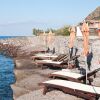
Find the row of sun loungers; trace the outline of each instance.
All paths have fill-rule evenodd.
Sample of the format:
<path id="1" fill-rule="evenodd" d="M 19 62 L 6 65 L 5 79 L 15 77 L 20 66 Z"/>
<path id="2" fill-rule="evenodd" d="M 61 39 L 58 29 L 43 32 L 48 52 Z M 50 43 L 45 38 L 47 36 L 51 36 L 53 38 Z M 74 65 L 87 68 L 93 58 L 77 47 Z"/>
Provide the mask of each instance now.
<path id="1" fill-rule="evenodd" d="M 98 99 L 100 96 L 100 87 L 98 87 L 90 85 L 82 84 L 83 81 L 83 84 L 86 78 L 86 75 L 79 74 L 66 71 L 59 71 L 57 72 L 56 72 L 49 74 L 49 77 L 57 78 L 61 78 L 59 79 L 55 79 L 47 81 L 40 83 L 38 84 L 41 85 L 45 88 L 44 89 L 43 94 L 45 94 L 51 90 L 53 89 L 57 89 L 61 90 L 66 93 L 69 94 L 74 95 L 78 97 L 83 98 L 87 100 L 98 100 Z M 100 70 L 100 68 L 96 69 L 92 71 L 87 74 L 88 79 L 91 77 L 89 76 L 93 76 L 95 77 L 97 72 Z M 62 80 L 63 79 L 65 80 Z"/>
<path id="2" fill-rule="evenodd" d="M 46 81 L 44 82 L 38 84 L 41 85 L 44 87 L 43 94 L 45 94 L 50 91 L 54 89 L 60 90 L 64 92 L 65 93 L 73 95 L 87 100 L 98 100 L 98 99 L 100 96 L 100 87 L 98 87 L 91 85 L 91 82 L 94 80 L 90 77 L 92 76 L 96 77 L 96 73 L 100 70 L 100 68 L 96 69 L 95 70 L 88 73 L 87 74 L 87 79 L 89 83 L 90 84 L 84 84 L 82 83 L 87 83 L 86 80 L 86 75 L 78 74 L 79 73 L 74 73 L 66 71 L 60 71 L 52 73 L 51 72 L 48 76 L 54 79 Z M 64 54 L 62 55 L 58 55 L 60 56 L 53 57 L 50 55 L 46 55 L 43 57 L 43 55 L 41 56 L 36 56 L 32 57 L 36 59 L 39 58 L 40 58 L 44 57 L 43 58 L 43 60 L 36 61 L 34 62 L 38 64 L 39 65 L 45 66 L 44 65 L 48 66 L 52 67 L 50 66 L 56 67 L 54 66 L 58 67 L 63 68 L 63 65 L 69 66 L 68 65 L 71 60 L 75 60 L 80 56 L 78 55 L 72 56 L 70 60 L 69 55 L 64 55 Z M 47 60 L 47 58 L 51 58 L 49 59 Z M 44 59 L 45 57 L 46 59 Z"/>
<path id="3" fill-rule="evenodd" d="M 63 54 L 60 55 L 51 60 L 39 60 L 35 62 L 37 65 L 41 65 L 42 67 L 45 66 L 59 67 L 62 68 L 67 68 L 68 66 L 69 61 L 77 59 L 79 56 L 80 55 L 73 56 L 70 60 L 68 53 L 67 55 Z M 64 66 L 65 65 L 67 66 Z"/>

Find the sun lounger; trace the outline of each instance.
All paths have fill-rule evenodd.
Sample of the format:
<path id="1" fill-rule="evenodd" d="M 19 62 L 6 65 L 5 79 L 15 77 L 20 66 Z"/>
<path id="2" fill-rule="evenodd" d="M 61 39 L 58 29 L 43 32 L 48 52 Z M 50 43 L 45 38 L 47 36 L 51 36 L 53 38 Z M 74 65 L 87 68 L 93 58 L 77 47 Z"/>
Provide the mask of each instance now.
<path id="1" fill-rule="evenodd" d="M 68 61 L 74 60 L 78 57 L 80 56 L 78 55 L 74 57 L 71 58 L 73 59 L 69 59 L 68 55 L 65 56 L 57 61 L 53 60 L 40 60 L 36 62 L 37 65 L 41 65 L 43 67 L 44 66 L 57 67 L 64 68 L 68 67 Z"/>
<path id="2" fill-rule="evenodd" d="M 54 61 L 62 61 L 70 55 L 68 54 L 59 54 L 61 55 L 57 55 L 59 56 L 51 60 Z"/>
<path id="3" fill-rule="evenodd" d="M 93 86 L 79 83 L 75 82 L 73 82 L 65 80 L 61 80 L 55 79 L 56 80 L 51 80 L 43 82 L 44 83 L 39 83 L 39 85 L 43 85 L 44 87 L 43 95 L 44 93 L 44 95 L 48 92 L 53 89 L 57 89 L 58 91 L 58 89 L 64 92 L 65 93 L 73 95 L 87 100 L 98 100 L 98 99 L 100 96 L 100 87 Z"/>
<path id="4" fill-rule="evenodd" d="M 37 54 L 33 56 L 32 55 L 32 60 L 35 60 L 33 61 L 38 60 L 42 60 L 49 59 L 53 59 L 59 57 L 57 55 L 45 54 Z"/>
<path id="5" fill-rule="evenodd" d="M 40 61 L 36 62 L 37 65 L 41 65 L 41 66 L 43 70 L 43 66 L 55 67 L 64 68 L 63 65 L 63 64 L 65 61 L 58 61 L 46 60 L 41 60 L 43 61 L 39 60 Z M 67 63 L 68 62 L 66 62 L 66 63 Z"/>
<path id="6" fill-rule="evenodd" d="M 65 57 L 66 55 L 65 54 L 61 54 L 57 56 L 58 55 L 46 54 L 37 54 L 31 57 L 33 58 L 31 59 L 36 60 L 41 60 L 52 59 L 52 61 L 58 61 Z"/>
<path id="7" fill-rule="evenodd" d="M 56 78 L 66 79 L 70 81 L 79 82 L 87 83 L 86 82 L 86 75 L 84 75 L 76 73 L 65 71 L 57 71 L 59 72 L 54 72 L 49 74 L 49 77 Z M 96 69 L 88 73 L 87 72 L 87 77 L 90 85 L 91 84 L 91 80 L 92 81 L 90 77 L 91 76 L 92 76 L 96 77 L 96 74 L 100 69 L 99 67 L 98 69 Z"/>

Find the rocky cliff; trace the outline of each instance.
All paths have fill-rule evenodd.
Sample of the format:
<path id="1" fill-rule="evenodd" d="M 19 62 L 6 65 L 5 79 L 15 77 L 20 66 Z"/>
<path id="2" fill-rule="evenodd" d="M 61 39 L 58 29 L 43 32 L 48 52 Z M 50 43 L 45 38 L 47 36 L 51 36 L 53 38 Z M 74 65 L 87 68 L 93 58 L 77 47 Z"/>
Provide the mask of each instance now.
<path id="1" fill-rule="evenodd" d="M 98 7 L 91 13 L 84 19 L 86 20 L 100 20 L 100 6 Z"/>

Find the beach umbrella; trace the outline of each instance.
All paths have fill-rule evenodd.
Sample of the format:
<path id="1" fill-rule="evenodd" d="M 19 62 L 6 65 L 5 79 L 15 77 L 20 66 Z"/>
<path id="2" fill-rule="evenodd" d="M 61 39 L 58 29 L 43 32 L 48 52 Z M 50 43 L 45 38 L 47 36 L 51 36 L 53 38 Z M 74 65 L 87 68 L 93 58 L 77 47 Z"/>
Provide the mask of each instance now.
<path id="1" fill-rule="evenodd" d="M 89 39 L 89 29 L 88 22 L 87 24 L 84 20 L 82 27 L 83 41 L 83 55 L 85 56 L 85 60 L 86 70 L 86 84 L 87 82 L 87 57 L 89 50 L 88 45 L 89 41 L 88 37 Z"/>
<path id="2" fill-rule="evenodd" d="M 47 33 L 46 35 L 45 30 L 42 35 L 43 37 L 44 44 L 46 47 L 47 50 Z"/>
<path id="3" fill-rule="evenodd" d="M 75 37 L 76 33 L 75 32 L 75 28 L 76 27 L 72 26 L 69 31 L 70 31 L 70 32 L 69 45 L 68 43 L 69 48 L 70 60 L 73 54 L 73 49 Z M 69 63 L 68 64 L 69 66 Z"/>
<path id="4" fill-rule="evenodd" d="M 53 34 L 51 30 L 48 34 L 47 38 L 48 46 L 53 42 L 54 38 L 54 32 Z"/>
<path id="5" fill-rule="evenodd" d="M 100 21 L 98 24 L 98 30 L 97 30 L 99 38 L 100 38 Z"/>
<path id="6" fill-rule="evenodd" d="M 70 33 L 69 44 L 68 45 L 70 49 L 73 47 L 75 38 L 75 27 L 71 27 L 70 31 L 69 29 Z"/>
<path id="7" fill-rule="evenodd" d="M 81 30 L 79 26 L 77 26 L 76 29 L 76 35 L 77 39 L 76 37 L 77 42 L 76 40 L 77 43 L 76 44 L 78 48 L 78 39 L 83 37 Z"/>
<path id="8" fill-rule="evenodd" d="M 76 28 L 77 32 L 76 30 L 76 35 L 78 38 L 83 36 L 79 26 L 77 26 Z"/>

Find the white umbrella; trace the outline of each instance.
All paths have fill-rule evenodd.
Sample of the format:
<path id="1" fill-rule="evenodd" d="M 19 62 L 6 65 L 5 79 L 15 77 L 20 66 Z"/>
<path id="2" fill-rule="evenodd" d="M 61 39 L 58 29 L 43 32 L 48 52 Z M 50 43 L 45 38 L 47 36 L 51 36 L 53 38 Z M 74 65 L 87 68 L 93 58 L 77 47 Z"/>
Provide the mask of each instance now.
<path id="1" fill-rule="evenodd" d="M 77 32 L 76 30 L 76 35 L 78 38 L 83 36 L 79 26 L 77 26 L 76 28 Z"/>

